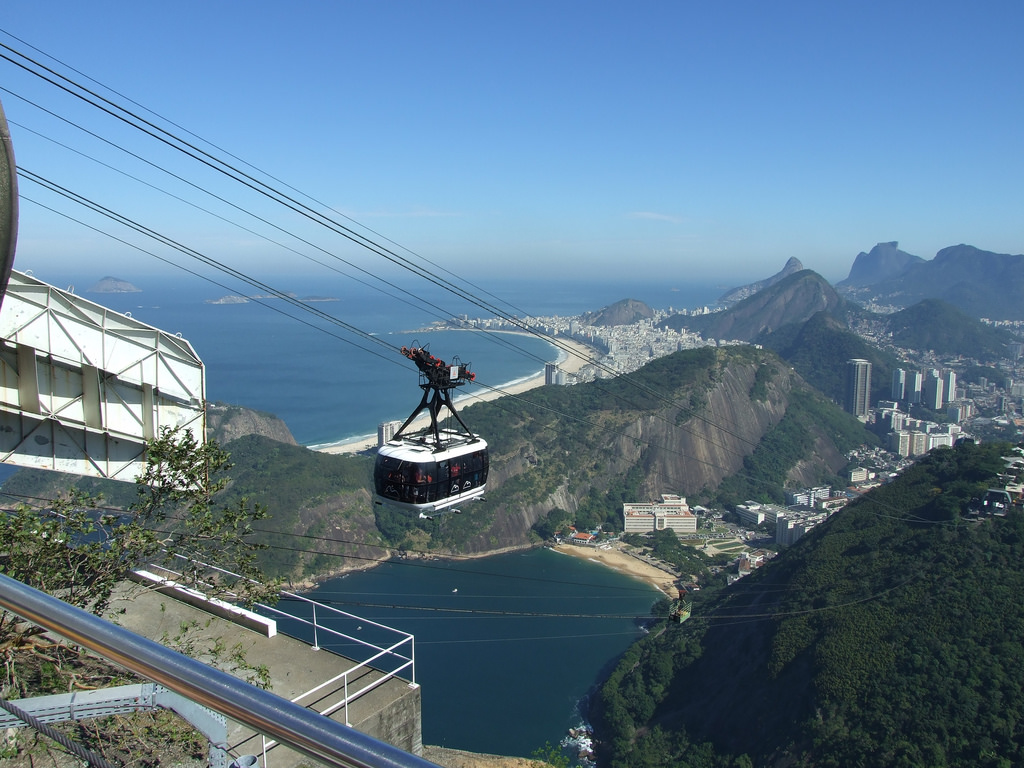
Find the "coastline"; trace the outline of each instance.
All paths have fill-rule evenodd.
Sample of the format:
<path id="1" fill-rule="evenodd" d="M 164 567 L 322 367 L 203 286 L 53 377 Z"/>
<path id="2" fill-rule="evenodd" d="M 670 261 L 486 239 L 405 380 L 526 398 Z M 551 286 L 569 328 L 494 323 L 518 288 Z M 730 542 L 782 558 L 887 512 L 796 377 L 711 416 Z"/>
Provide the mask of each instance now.
<path id="1" fill-rule="evenodd" d="M 488 402 L 507 395 L 518 395 L 544 385 L 546 373 L 542 370 L 532 375 L 495 388 L 490 388 L 480 392 L 466 392 L 453 400 L 459 406 L 469 401 Z M 555 363 L 558 368 L 568 374 L 574 374 L 591 361 L 596 353 L 589 347 L 573 340 L 558 338 L 559 344 L 571 350 L 559 349 L 559 355 Z M 377 435 L 375 433 L 355 437 L 334 443 L 316 446 L 309 446 L 311 450 L 333 454 L 352 454 L 375 449 L 377 445 Z M 421 416 L 413 422 L 412 427 L 417 429 L 429 425 L 429 416 Z M 503 331 L 503 333 L 522 335 L 530 335 L 519 331 Z M 473 329 L 453 329 L 470 331 Z"/>
<path id="2" fill-rule="evenodd" d="M 624 551 L 621 544 L 606 546 L 560 544 L 551 548 L 556 552 L 589 560 L 622 573 L 647 584 L 673 600 L 677 596 L 676 579 L 674 575 L 641 560 Z"/>

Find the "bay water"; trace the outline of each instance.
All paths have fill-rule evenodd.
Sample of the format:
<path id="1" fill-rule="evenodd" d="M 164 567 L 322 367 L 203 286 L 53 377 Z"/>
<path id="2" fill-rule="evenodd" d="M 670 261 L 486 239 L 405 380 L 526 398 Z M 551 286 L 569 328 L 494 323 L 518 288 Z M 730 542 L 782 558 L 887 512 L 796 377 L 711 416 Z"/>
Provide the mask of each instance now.
<path id="1" fill-rule="evenodd" d="M 423 743 L 478 752 L 529 757 L 546 744 L 557 745 L 570 727 L 581 725 L 588 697 L 609 666 L 641 635 L 653 604 L 662 594 L 653 588 L 592 561 L 542 548 L 475 559 L 439 560 L 401 560 L 325 582 L 310 594 L 310 598 L 415 635 L 416 682 L 421 685 Z M 321 646 L 330 647 L 321 635 Z"/>

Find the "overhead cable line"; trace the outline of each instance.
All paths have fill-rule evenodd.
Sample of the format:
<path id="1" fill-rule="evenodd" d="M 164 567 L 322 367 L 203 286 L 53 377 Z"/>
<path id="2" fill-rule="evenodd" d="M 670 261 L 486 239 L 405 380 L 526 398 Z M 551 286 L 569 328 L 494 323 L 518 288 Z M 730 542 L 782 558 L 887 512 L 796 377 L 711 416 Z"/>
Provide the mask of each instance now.
<path id="1" fill-rule="evenodd" d="M 574 350 L 553 337 L 541 333 L 531 325 L 483 300 L 448 280 L 437 276 L 378 243 L 276 189 L 145 119 L 8 46 L 0 42 L 0 47 L 5 48 L 72 86 L 63 85 L 4 54 L 1 57 L 125 123 L 280 204 L 344 237 L 395 264 L 475 305 L 492 313 L 520 329 L 553 344 L 568 354 L 573 354 Z M 692 410 L 683 408 L 695 418 L 752 446 L 756 443 Z M 648 394 L 669 404 L 679 405 L 659 392 L 634 382 L 635 386 Z M 591 360 L 592 364 L 614 377 L 618 372 L 597 360 Z M 75 88 L 111 107 L 106 107 L 77 92 Z"/>
<path id="2" fill-rule="evenodd" d="M 363 331 L 283 292 L 263 283 L 198 252 L 184 246 L 90 200 L 21 167 L 18 174 L 41 186 L 129 228 L 152 238 L 223 272 L 242 280 L 252 286 L 269 292 L 293 305 L 324 319 L 329 320 L 363 337 L 391 350 L 395 348 L 369 332 Z M 587 425 L 606 432 L 611 431 L 622 437 L 635 440 L 637 437 L 533 401 L 527 400 L 498 388 L 476 381 L 481 387 L 526 403 L 531 407 L 549 411 L 561 417 Z M 401 365 L 396 358 L 384 356 L 325 329 L 282 311 L 258 297 L 249 297 L 258 303 L 306 325 L 387 360 L 393 364 Z M 22 194 L 24 199 L 95 231 L 146 253 L 160 260 L 175 266 L 179 265 L 86 223 L 65 214 Z M 232 289 L 205 276 L 182 267 L 187 272 L 228 290 Z M 698 458 L 686 457 L 725 472 L 729 469 Z M 667 446 L 660 446 L 665 451 L 678 452 Z M 496 407 L 506 410 L 499 402 Z"/>
<path id="3" fill-rule="evenodd" d="M 540 333 L 528 323 L 507 315 L 498 308 L 445 279 L 436 277 L 424 269 L 364 236 L 311 208 L 245 172 L 171 133 L 129 110 L 113 102 L 4 44 L 0 43 L 2 47 L 69 84 L 70 88 L 2 53 L 1 57 L 115 118 L 240 183 L 329 229 L 410 270 L 415 274 L 493 313 L 522 330 L 526 331 L 561 349 L 568 354 L 575 354 L 575 350 L 560 342 L 557 338 Z M 757 443 L 718 422 L 713 421 L 707 417 L 666 396 L 661 392 L 631 380 L 629 384 L 666 403 L 673 406 L 720 432 L 727 434 L 752 447 L 756 447 Z M 590 360 L 592 364 L 607 373 L 618 376 L 615 370 L 597 360 Z M 739 455 L 745 455 L 729 446 L 717 443 L 706 435 L 703 437 L 724 450 Z M 175 174 L 170 174 L 199 189 L 203 189 Z M 280 228 L 261 217 L 256 217 L 268 225 Z M 160 167 L 133 153 L 129 153 L 156 167 Z M 230 205 L 243 210 L 221 197 L 214 196 Z M 357 269 L 361 269 L 340 258 L 339 260 Z M 612 393 L 617 397 L 625 399 L 621 393 Z M 337 260 L 337 255 L 324 251 Z M 731 468 L 720 467 L 725 472 Z M 320 266 L 328 266 L 315 260 Z M 98 104 L 96 98 L 104 103 Z M 692 429 L 683 427 L 687 432 Z"/>
<path id="4" fill-rule="evenodd" d="M 394 346 L 379 338 L 285 293 L 183 245 L 94 202 L 60 186 L 19 166 L 18 175 L 39 184 L 44 188 L 57 193 L 141 234 L 151 238 L 222 272 L 245 282 L 251 286 L 269 293 L 276 297 L 321 319 L 338 326 L 354 335 L 395 352 Z M 360 348 L 375 355 L 385 357 L 379 353 L 356 344 Z M 83 222 L 78 222 L 96 231 L 100 231 Z M 350 340 L 338 336 L 341 340 L 355 344 Z M 394 360 L 390 355 L 385 359 Z M 25 198 L 31 202 L 37 201 Z"/>
<path id="5" fill-rule="evenodd" d="M 390 261 L 408 269 L 418 276 L 500 317 L 511 324 L 554 345 L 567 354 L 574 354 L 575 350 L 561 342 L 557 338 L 542 334 L 529 324 L 508 315 L 498 308 L 475 297 L 450 281 L 435 276 L 412 262 L 286 195 L 259 180 L 152 123 L 0 42 L 0 46 L 23 58 L 111 107 L 106 107 L 3 54 L 0 56 L 57 87 L 213 169 L 353 241 Z M 632 385 L 651 396 L 688 413 L 694 418 L 755 448 L 757 443 L 691 409 L 685 407 L 658 391 L 633 381 Z M 591 364 L 614 377 L 619 375 L 617 371 L 598 360 L 590 360 Z M 728 446 L 717 445 L 724 450 L 742 455 Z M 117 113 L 122 111 L 129 118 Z"/>
<path id="6" fill-rule="evenodd" d="M 222 264 L 217 261 L 183 245 L 97 203 L 36 174 L 28 169 L 20 166 L 19 174 L 43 187 L 136 231 L 172 247 L 204 263 L 241 280 L 252 286 L 266 291 L 323 319 L 327 319 L 364 338 L 393 350 L 393 346 L 389 345 L 378 337 L 340 320 L 329 314 L 255 279 L 240 271 Z M 627 439 L 638 439 L 636 437 L 561 411 L 524 399 L 532 407 L 539 407 L 562 417 L 606 431 L 610 430 Z M 522 399 L 497 387 L 487 385 L 481 381 L 475 381 L 482 387 L 502 395 Z M 704 460 L 686 457 L 727 472 L 727 467 L 720 467 Z M 103 231 L 70 217 L 66 217 L 99 232 Z M 55 210 L 27 197 L 25 199 L 51 210 Z M 258 297 L 254 297 L 257 302 L 276 310 Z M 166 263 L 173 263 L 154 254 L 147 252 Z M 285 316 L 304 322 L 293 315 L 282 312 Z M 219 285 L 227 290 L 231 288 L 211 280 L 213 284 Z M 322 330 L 316 325 L 304 323 L 312 328 Z M 664 450 L 676 452 L 666 446 L 659 446 Z M 207 279 L 203 276 L 186 269 L 192 274 Z M 347 339 L 336 337 L 348 343 L 354 343 Z M 121 242 L 126 242 L 111 235 L 109 236 Z M 353 345 L 370 352 L 358 344 Z M 397 360 L 390 361 L 398 365 Z M 653 445 L 647 440 L 646 445 Z"/>

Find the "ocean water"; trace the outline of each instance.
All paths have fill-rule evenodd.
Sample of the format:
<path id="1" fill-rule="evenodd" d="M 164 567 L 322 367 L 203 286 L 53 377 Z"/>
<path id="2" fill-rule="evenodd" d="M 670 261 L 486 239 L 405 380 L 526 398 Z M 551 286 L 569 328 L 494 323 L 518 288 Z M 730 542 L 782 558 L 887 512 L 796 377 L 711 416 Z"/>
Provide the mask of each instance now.
<path id="1" fill-rule="evenodd" d="M 194 278 L 150 284 L 133 280 L 139 293 L 97 294 L 79 290 L 83 297 L 189 340 L 206 367 L 208 400 L 250 407 L 282 417 L 300 445 L 317 446 L 375 433 L 380 421 L 403 420 L 416 408 L 422 395 L 415 366 L 395 351 L 402 345 L 428 345 L 434 355 L 450 362 L 456 357 L 470 365 L 480 383 L 498 388 L 542 371 L 546 362 L 558 359 L 558 349 L 542 339 L 522 335 L 421 331 L 435 321 L 463 314 L 474 318 L 494 314 L 430 285 L 418 285 L 407 294 L 385 295 L 349 281 L 304 279 L 273 287 L 300 297 L 329 297 L 337 300 L 310 302 L 311 307 L 390 345 L 390 350 L 277 298 L 240 304 L 208 303 L 233 292 Z M 520 316 L 575 315 L 598 309 L 625 298 L 636 298 L 656 308 L 699 306 L 713 301 L 723 292 L 720 285 L 633 284 L 616 282 L 523 281 L 473 291 L 507 314 Z M 482 388 L 469 384 L 456 393 L 457 402 Z M 79 279 L 78 286 L 92 286 L 96 278 Z"/>

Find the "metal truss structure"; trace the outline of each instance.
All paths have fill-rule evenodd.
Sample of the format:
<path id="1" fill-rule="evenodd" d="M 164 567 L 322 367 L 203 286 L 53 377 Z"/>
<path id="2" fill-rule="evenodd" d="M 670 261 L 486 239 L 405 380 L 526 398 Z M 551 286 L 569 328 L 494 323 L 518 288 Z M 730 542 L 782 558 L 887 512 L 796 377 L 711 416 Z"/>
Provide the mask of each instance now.
<path id="1" fill-rule="evenodd" d="M 205 369 L 188 341 L 12 270 L 0 310 L 0 461 L 17 465 L 132 482 L 144 466 L 146 441 L 158 436 L 162 427 L 191 429 L 196 440 L 205 441 Z"/>

